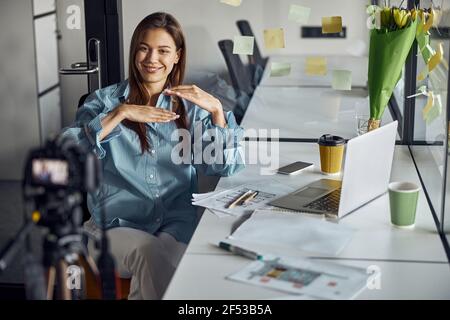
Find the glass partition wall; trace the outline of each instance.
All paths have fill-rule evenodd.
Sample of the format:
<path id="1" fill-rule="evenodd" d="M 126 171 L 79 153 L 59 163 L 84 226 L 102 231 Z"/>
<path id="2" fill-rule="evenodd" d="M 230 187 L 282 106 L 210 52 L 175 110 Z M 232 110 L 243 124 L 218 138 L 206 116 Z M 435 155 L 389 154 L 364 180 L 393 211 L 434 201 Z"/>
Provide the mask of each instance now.
<path id="1" fill-rule="evenodd" d="M 437 52 L 442 45 L 443 52 L 442 59 L 431 73 L 426 72 L 427 66 L 422 55 L 421 49 L 416 40 L 403 69 L 402 76 L 395 89 L 389 103 L 389 110 L 394 119 L 399 120 L 401 144 L 408 145 L 422 183 L 423 189 L 437 226 L 440 232 L 449 258 L 450 256 L 450 201 L 450 175 L 448 167 L 448 158 L 450 154 L 448 142 L 450 138 L 449 126 L 450 118 L 447 97 L 449 86 L 449 69 L 448 65 L 450 48 L 450 0 L 378 0 L 373 0 L 372 4 L 395 6 L 414 8 L 433 9 L 434 19 L 429 38 L 429 48 L 432 53 Z M 413 97 L 409 97 L 419 92 L 426 93 Z M 425 77 L 419 77 L 423 73 Z"/>
<path id="2" fill-rule="evenodd" d="M 421 53 L 421 48 L 417 45 L 416 66 L 416 78 L 411 82 L 415 84 L 416 93 L 421 90 L 427 94 L 416 96 L 412 114 L 413 134 L 410 149 L 423 185 L 424 191 L 439 228 L 443 235 L 447 234 L 447 249 L 450 229 L 450 213 L 447 195 L 448 184 L 445 182 L 448 178 L 448 106 L 447 95 L 449 83 L 449 70 L 448 66 L 450 37 L 449 29 L 450 25 L 450 0 L 432 1 L 431 0 L 420 1 L 420 8 L 433 8 L 435 14 L 433 26 L 430 30 L 430 46 L 434 52 L 439 52 L 441 45 L 443 49 L 442 60 L 433 71 L 427 74 L 423 80 L 420 76 L 427 68 Z"/>

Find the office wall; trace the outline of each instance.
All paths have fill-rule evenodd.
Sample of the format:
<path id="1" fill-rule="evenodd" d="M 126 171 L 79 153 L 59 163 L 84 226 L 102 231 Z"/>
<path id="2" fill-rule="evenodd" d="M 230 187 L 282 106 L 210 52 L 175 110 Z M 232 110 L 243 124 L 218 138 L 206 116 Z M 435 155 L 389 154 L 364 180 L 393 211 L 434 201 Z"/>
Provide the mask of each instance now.
<path id="1" fill-rule="evenodd" d="M 223 72 L 226 68 L 222 55 L 217 46 L 217 42 L 222 39 L 231 39 L 239 33 L 234 21 L 241 19 L 249 20 L 256 35 L 256 39 L 261 49 L 264 54 L 329 54 L 343 55 L 348 54 L 348 50 L 361 42 L 363 46 L 367 47 L 368 39 L 368 32 L 366 27 L 365 0 L 342 0 L 338 1 L 328 0 L 304 0 L 300 1 L 288 0 L 243 0 L 240 7 L 232 7 L 221 3 L 217 0 L 170 0 L 160 1 L 135 0 L 122 2 L 123 11 L 124 51 L 125 63 L 128 63 L 128 51 L 132 32 L 139 21 L 148 14 L 158 11 L 165 11 L 174 15 L 180 22 L 184 29 L 188 44 L 188 71 L 202 71 Z M 300 26 L 287 20 L 289 7 L 293 2 L 312 8 L 309 25 L 320 25 L 322 16 L 342 15 L 344 24 L 347 28 L 347 39 L 320 39 L 306 40 L 300 38 Z M 262 33 L 264 28 L 272 27 L 285 27 L 286 46 L 284 50 L 268 51 L 264 49 Z M 367 54 L 367 49 L 361 53 Z M 128 74 L 126 66 L 124 73 Z"/>
<path id="2" fill-rule="evenodd" d="M 40 140 L 39 131 L 36 64 L 33 25 L 32 0 L 26 1 L 0 1 L 0 28 L 2 36 L 0 38 L 0 105 L 1 109 L 0 126 L 0 135 L 1 139 L 0 150 L 0 180 L 17 180 L 22 178 L 24 161 L 30 147 L 39 145 Z"/>

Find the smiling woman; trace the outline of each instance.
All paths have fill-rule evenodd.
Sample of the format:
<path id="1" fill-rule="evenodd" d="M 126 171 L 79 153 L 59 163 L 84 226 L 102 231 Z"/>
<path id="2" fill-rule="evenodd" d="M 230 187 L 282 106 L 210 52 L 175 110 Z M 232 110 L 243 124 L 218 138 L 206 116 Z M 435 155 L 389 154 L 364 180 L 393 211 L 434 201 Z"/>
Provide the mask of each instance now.
<path id="1" fill-rule="evenodd" d="M 101 207 L 106 206 L 106 220 L 112 252 L 122 276 L 131 275 L 130 299 L 157 299 L 161 298 L 196 227 L 197 213 L 191 203 L 192 193 L 197 191 L 197 169 L 208 175 L 228 176 L 242 169 L 244 161 L 239 145 L 244 130 L 238 126 L 231 112 L 224 113 L 220 101 L 213 96 L 194 85 L 183 84 L 186 60 L 186 45 L 180 25 L 171 15 L 164 13 L 154 13 L 143 19 L 135 29 L 131 42 L 128 80 L 97 91 L 90 95 L 77 113 L 77 120 L 71 127 L 64 130 L 64 135 L 72 136 L 81 144 L 93 150 L 103 162 L 103 181 L 99 191 L 88 195 L 88 208 L 93 217 L 84 225 L 87 231 L 95 234 L 99 231 Z M 211 143 L 211 136 L 219 137 L 222 149 L 206 162 L 173 163 L 171 156 L 172 151 L 179 141 L 172 141 L 171 137 L 179 130 L 187 131 L 193 139 L 185 140 L 205 150 Z M 200 137 L 193 133 L 200 132 Z"/>

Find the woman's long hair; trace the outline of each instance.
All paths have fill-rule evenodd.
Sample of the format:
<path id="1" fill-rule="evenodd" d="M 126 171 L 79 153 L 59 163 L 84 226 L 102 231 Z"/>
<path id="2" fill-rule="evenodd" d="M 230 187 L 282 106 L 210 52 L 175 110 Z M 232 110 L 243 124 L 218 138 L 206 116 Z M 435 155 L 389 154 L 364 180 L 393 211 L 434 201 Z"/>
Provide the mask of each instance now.
<path id="1" fill-rule="evenodd" d="M 143 80 L 135 64 L 135 58 L 142 38 L 147 30 L 156 29 L 163 29 L 171 35 L 175 43 L 177 52 L 180 49 L 180 57 L 178 63 L 174 65 L 173 69 L 169 75 L 166 84 L 172 87 L 182 84 L 185 75 L 186 57 L 186 50 L 185 39 L 180 25 L 176 19 L 170 14 L 161 12 L 157 12 L 149 15 L 140 22 L 134 31 L 131 41 L 129 59 L 129 82 L 130 90 L 127 104 L 148 105 L 150 102 L 150 96 L 146 88 L 143 83 Z M 136 132 L 140 140 L 142 153 L 150 150 L 150 142 L 147 137 L 147 129 L 145 123 L 133 122 L 125 119 L 124 125 Z M 181 116 L 175 122 L 178 128 L 187 128 L 187 120 L 186 111 L 180 97 L 171 97 L 173 107 L 172 111 Z"/>

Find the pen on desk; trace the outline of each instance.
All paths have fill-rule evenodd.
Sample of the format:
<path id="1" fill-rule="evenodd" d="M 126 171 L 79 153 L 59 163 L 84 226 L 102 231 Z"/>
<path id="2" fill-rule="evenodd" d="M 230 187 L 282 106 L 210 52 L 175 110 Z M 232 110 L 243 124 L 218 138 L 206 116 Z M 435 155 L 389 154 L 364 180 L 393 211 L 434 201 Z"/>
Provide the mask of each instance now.
<path id="1" fill-rule="evenodd" d="M 239 196 L 239 197 L 231 202 L 227 207 L 228 208 L 233 208 L 237 205 L 249 195 L 253 192 L 252 190 L 248 190 L 248 191 Z"/>
<path id="2" fill-rule="evenodd" d="M 257 191 L 255 191 L 246 198 L 245 199 L 242 203 L 242 204 L 246 204 L 256 197 L 257 196 L 259 192 Z"/>
<path id="3" fill-rule="evenodd" d="M 234 254 L 243 256 L 253 260 L 261 260 L 264 258 L 263 257 L 255 252 L 248 250 L 235 246 L 232 245 L 222 241 L 217 245 L 221 248 L 230 252 L 234 253 Z"/>

